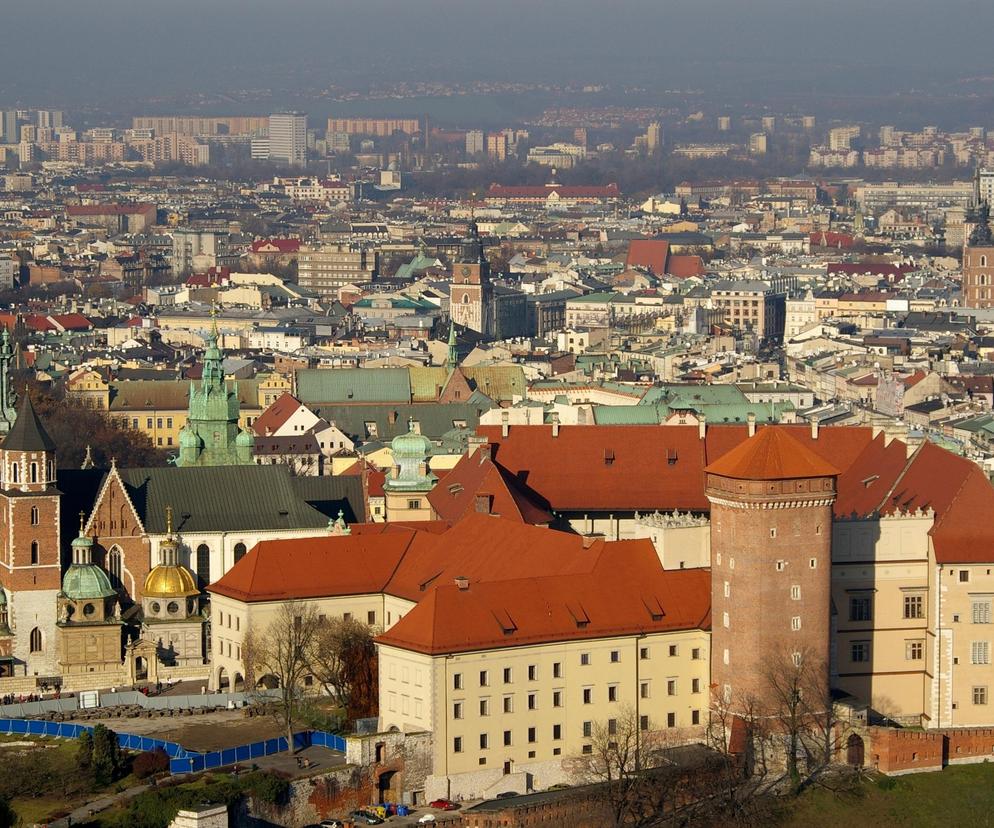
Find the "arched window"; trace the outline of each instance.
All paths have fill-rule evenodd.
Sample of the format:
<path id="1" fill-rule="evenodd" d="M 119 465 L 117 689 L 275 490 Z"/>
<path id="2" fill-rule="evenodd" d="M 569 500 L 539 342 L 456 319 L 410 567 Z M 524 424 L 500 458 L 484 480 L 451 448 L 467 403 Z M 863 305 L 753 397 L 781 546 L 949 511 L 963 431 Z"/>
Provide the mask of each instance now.
<path id="1" fill-rule="evenodd" d="M 30 631 L 30 653 L 38 653 L 42 651 L 43 647 L 43 640 L 41 631 L 37 626 Z"/>
<path id="2" fill-rule="evenodd" d="M 244 543 L 238 542 L 234 547 L 234 563 L 237 564 L 245 555 L 247 551 Z"/>
<path id="3" fill-rule="evenodd" d="M 112 582 L 116 587 L 122 583 L 123 558 L 121 549 L 115 545 L 108 554 L 106 567 Z"/>
<path id="4" fill-rule="evenodd" d="M 38 482 L 38 466 L 36 462 L 32 462 L 30 465 L 30 482 L 34 483 Z"/>
<path id="5" fill-rule="evenodd" d="M 31 506 L 31 525 L 38 525 L 40 517 L 39 510 L 37 506 Z"/>
<path id="6" fill-rule="evenodd" d="M 980 258 L 980 266 L 982 267 L 986 267 L 987 265 L 987 256 L 983 254 Z"/>
<path id="7" fill-rule="evenodd" d="M 37 541 L 32 541 L 30 549 L 30 561 L 33 566 L 39 564 L 40 558 L 40 552 L 39 545 Z"/>
<path id="8" fill-rule="evenodd" d="M 462 304 L 468 304 L 470 300 L 468 294 L 464 293 L 461 300 Z"/>
<path id="9" fill-rule="evenodd" d="M 19 467 L 16 462 L 11 464 L 11 481 L 15 483 L 19 482 Z"/>
<path id="10" fill-rule="evenodd" d="M 210 583 L 210 548 L 205 544 L 201 544 L 197 547 L 196 554 L 196 574 L 202 588 Z"/>

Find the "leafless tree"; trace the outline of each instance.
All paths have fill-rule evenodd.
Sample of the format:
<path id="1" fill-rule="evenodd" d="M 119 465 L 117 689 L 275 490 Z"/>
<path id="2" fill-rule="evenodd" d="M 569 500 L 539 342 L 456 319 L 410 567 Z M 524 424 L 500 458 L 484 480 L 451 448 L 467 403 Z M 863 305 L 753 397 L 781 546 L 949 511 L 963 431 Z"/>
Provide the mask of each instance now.
<path id="1" fill-rule="evenodd" d="M 279 695 L 271 704 L 276 719 L 286 734 L 289 750 L 293 753 L 293 730 L 306 705 L 304 679 L 312 673 L 309 656 L 321 624 L 316 607 L 312 604 L 288 600 L 280 606 L 275 617 L 261 634 L 252 636 L 253 672 L 264 678 L 270 675 Z"/>
<path id="2" fill-rule="evenodd" d="M 374 637 L 377 632 L 375 628 L 356 619 L 336 618 L 327 619 L 319 624 L 309 652 L 309 657 L 314 675 L 325 691 L 341 705 L 348 721 L 376 715 L 378 704 L 378 665 Z"/>

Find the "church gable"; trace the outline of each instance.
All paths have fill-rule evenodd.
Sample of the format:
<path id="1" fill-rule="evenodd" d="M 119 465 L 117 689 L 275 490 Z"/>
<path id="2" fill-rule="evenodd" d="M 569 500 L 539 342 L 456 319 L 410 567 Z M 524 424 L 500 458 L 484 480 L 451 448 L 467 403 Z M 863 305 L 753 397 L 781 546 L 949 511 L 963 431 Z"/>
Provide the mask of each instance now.
<path id="1" fill-rule="evenodd" d="M 107 474 L 86 526 L 86 534 L 121 536 L 142 536 L 145 531 L 142 521 L 116 469 L 115 467 Z"/>

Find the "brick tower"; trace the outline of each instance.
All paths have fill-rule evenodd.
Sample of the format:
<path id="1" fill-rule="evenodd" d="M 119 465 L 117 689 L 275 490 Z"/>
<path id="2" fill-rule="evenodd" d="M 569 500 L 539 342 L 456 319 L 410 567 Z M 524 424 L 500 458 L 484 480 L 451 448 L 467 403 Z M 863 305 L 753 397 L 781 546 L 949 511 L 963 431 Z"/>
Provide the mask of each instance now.
<path id="1" fill-rule="evenodd" d="M 450 315 L 453 322 L 463 327 L 485 334 L 489 333 L 488 327 L 490 306 L 492 301 L 492 289 L 489 264 L 485 256 L 477 225 L 473 223 L 468 237 L 463 240 L 461 257 L 453 266 L 453 272 L 450 295 Z"/>
<path id="2" fill-rule="evenodd" d="M 770 671 L 778 665 L 803 659 L 823 673 L 827 692 L 830 637 L 830 555 L 832 508 L 835 499 L 837 470 L 783 427 L 765 427 L 706 468 L 706 491 L 711 507 L 712 609 L 712 680 L 717 702 L 736 712 L 761 709 L 769 694 Z"/>
<path id="3" fill-rule="evenodd" d="M 60 521 L 60 493 L 56 486 L 56 467 L 55 446 L 25 394 L 19 407 L 15 423 L 0 446 L 0 587 L 8 593 L 8 625 L 12 633 L 9 646 L 14 676 L 54 676 L 58 672 L 55 634 L 58 596 L 61 588 Z"/>

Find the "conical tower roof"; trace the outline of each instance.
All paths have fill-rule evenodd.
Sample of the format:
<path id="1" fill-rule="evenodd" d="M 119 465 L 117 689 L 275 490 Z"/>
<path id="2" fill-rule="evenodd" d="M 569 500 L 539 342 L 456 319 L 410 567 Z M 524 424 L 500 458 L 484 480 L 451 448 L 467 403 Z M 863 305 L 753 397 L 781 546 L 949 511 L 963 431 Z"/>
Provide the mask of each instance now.
<path id="1" fill-rule="evenodd" d="M 30 400 L 29 395 L 25 392 L 22 398 L 15 423 L 7 435 L 3 443 L 3 449 L 8 451 L 41 452 L 45 451 L 54 452 L 56 448 L 55 444 L 36 413 Z"/>
<path id="2" fill-rule="evenodd" d="M 706 467 L 708 473 L 739 480 L 779 480 L 837 476 L 839 471 L 794 436 L 784 427 L 771 426 L 762 428 L 754 435 Z"/>

